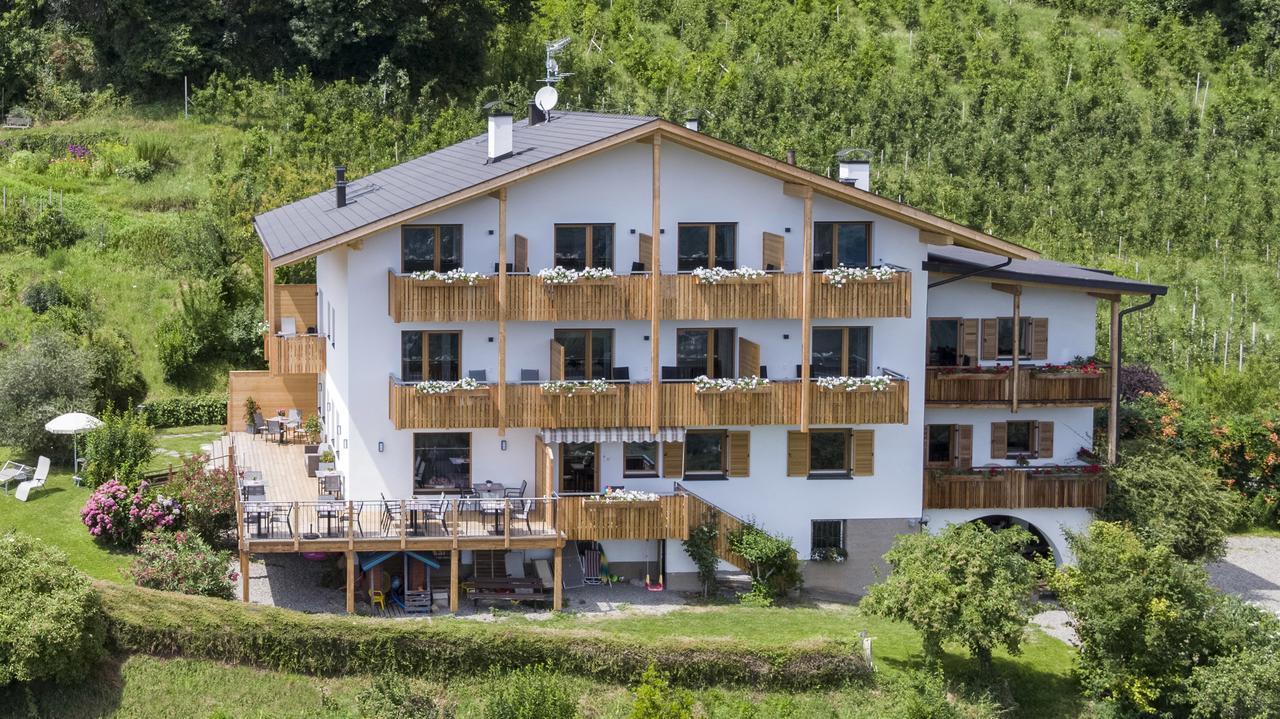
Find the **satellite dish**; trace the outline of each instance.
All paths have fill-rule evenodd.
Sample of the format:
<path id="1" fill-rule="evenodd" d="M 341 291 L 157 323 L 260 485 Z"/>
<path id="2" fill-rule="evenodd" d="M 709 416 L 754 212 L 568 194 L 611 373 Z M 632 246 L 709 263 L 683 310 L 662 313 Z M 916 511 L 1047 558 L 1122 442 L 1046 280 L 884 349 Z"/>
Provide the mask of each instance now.
<path id="1" fill-rule="evenodd" d="M 536 106 L 544 112 L 548 112 L 554 108 L 558 100 L 558 92 L 553 86 L 544 86 L 537 91 L 534 100 Z"/>

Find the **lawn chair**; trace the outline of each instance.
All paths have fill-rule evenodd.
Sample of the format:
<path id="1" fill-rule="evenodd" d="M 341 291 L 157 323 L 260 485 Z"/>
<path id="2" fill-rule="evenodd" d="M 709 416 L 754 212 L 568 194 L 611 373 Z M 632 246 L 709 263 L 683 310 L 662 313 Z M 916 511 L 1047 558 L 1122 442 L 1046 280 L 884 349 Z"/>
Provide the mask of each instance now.
<path id="1" fill-rule="evenodd" d="M 0 470 L 0 485 L 4 486 L 6 492 L 8 492 L 8 486 L 10 482 L 21 482 L 30 477 L 33 471 L 32 467 L 13 461 L 7 461 Z"/>
<path id="2" fill-rule="evenodd" d="M 583 554 L 582 560 L 584 577 L 583 580 L 585 584 L 592 585 L 600 585 L 602 582 L 600 570 L 601 566 L 601 562 L 600 551 L 593 549 L 587 549 Z"/>
<path id="3" fill-rule="evenodd" d="M 39 488 L 44 486 L 47 480 L 50 467 L 50 459 L 40 455 L 34 475 L 32 478 L 22 482 L 18 486 L 16 492 L 16 498 L 20 501 L 27 501 L 30 492 L 34 489 Z"/>

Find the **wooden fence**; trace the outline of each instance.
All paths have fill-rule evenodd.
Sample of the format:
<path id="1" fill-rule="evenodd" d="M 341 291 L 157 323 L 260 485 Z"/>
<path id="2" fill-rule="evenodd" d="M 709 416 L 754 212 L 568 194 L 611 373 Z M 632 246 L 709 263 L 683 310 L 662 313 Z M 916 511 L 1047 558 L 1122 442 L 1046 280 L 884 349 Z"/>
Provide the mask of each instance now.
<path id="1" fill-rule="evenodd" d="M 690 523 L 687 515 L 689 495 L 681 494 L 660 495 L 654 501 L 605 501 L 598 495 L 577 495 L 559 496 L 557 500 L 557 525 L 568 540 L 628 540 L 687 539 Z"/>
<path id="2" fill-rule="evenodd" d="M 1028 469 L 1008 468 L 994 471 L 982 469 L 966 472 L 927 472 L 924 484 L 924 504 L 927 509 L 1068 508 L 1096 508 L 1102 506 L 1106 496 L 1107 482 L 1105 474 L 1073 474 L 1066 472 L 1051 474 L 1035 474 Z"/>
<path id="3" fill-rule="evenodd" d="M 534 275 L 515 275 L 507 277 L 508 304 L 508 319 L 518 321 L 605 320 L 640 320 L 649 318 L 650 294 L 650 275 L 624 275 L 605 280 L 583 282 L 566 285 L 549 285 L 542 279 Z"/>
<path id="4" fill-rule="evenodd" d="M 1004 404 L 1012 401 L 1014 381 L 1012 370 L 1001 373 L 967 373 L 961 368 L 927 368 L 926 373 L 926 402 L 938 404 Z M 1109 399 L 1110 383 L 1108 370 L 1100 370 L 1097 374 L 1073 376 L 1046 374 L 1037 371 L 1034 366 L 1021 366 L 1017 378 L 1018 398 L 1020 403 L 1044 403 L 1090 405 L 1106 403 Z"/>
<path id="5" fill-rule="evenodd" d="M 393 322 L 459 322 L 496 320 L 498 315 L 497 282 L 496 277 L 487 277 L 475 286 L 460 282 L 451 284 L 436 280 L 420 280 L 388 270 L 388 310 Z"/>
<path id="6" fill-rule="evenodd" d="M 863 280 L 852 280 L 839 287 L 824 282 L 821 274 L 815 274 L 812 279 L 813 284 L 812 295 L 813 317 L 817 319 L 867 318 L 886 317 L 910 317 L 912 282 L 910 272 L 898 272 L 891 279 L 881 280 L 871 278 Z"/>
<path id="7" fill-rule="evenodd" d="M 251 396 L 257 402 L 264 417 L 270 417 L 282 410 L 298 409 L 304 417 L 317 411 L 317 380 L 314 374 L 274 374 L 268 371 L 230 371 L 228 377 L 228 394 L 227 425 L 228 429 L 244 429 L 244 402 Z"/>
<path id="8" fill-rule="evenodd" d="M 302 374 L 307 373 L 316 374 L 324 371 L 326 360 L 326 342 L 324 336 L 314 335 L 300 335 L 288 337 L 269 336 L 267 344 L 268 354 L 268 367 L 273 374 Z"/>
<path id="9" fill-rule="evenodd" d="M 748 562 L 741 556 L 730 549 L 728 538 L 746 526 L 746 522 L 710 503 L 697 495 L 678 486 L 678 491 L 687 498 L 686 515 L 689 523 L 688 528 L 690 532 L 696 527 L 708 521 L 714 522 L 717 530 L 715 539 L 713 544 L 718 557 L 743 570 L 748 569 Z"/>
<path id="10" fill-rule="evenodd" d="M 800 317 L 802 275 L 774 273 L 756 281 L 741 283 L 701 284 L 693 275 L 663 275 L 661 279 L 661 316 L 665 319 L 692 320 L 743 319 L 783 319 Z"/>

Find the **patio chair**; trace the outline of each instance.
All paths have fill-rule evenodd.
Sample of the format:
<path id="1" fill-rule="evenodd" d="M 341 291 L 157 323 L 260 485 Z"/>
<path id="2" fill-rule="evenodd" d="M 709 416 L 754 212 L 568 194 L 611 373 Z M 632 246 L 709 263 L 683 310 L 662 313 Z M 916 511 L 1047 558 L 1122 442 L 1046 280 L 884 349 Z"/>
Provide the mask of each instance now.
<path id="1" fill-rule="evenodd" d="M 612 379 L 616 381 L 630 382 L 630 372 L 628 366 L 620 366 L 618 367 L 614 367 L 612 373 Z"/>
<path id="2" fill-rule="evenodd" d="M 347 526 L 354 523 L 354 536 L 358 537 L 362 536 L 361 516 L 364 502 L 354 502 L 349 505 L 344 504 L 339 513 L 339 529 L 345 535 L 347 530 Z"/>
<path id="3" fill-rule="evenodd" d="M 582 560 L 583 570 L 584 576 L 583 580 L 585 584 L 592 585 L 597 585 L 601 584 L 600 567 L 601 563 L 599 551 L 594 549 L 588 549 L 583 553 Z"/>
<path id="4" fill-rule="evenodd" d="M 255 438 L 262 437 L 268 433 L 269 428 L 262 414 L 260 412 L 254 414 L 254 418 L 253 422 L 255 430 Z"/>
<path id="5" fill-rule="evenodd" d="M 297 327 L 296 318 L 290 316 L 280 317 L 280 330 L 277 336 L 284 337 L 292 337 L 297 335 Z"/>
<path id="6" fill-rule="evenodd" d="M 398 533 L 401 524 L 403 520 L 400 503 L 387 500 L 384 494 L 380 493 L 380 497 L 383 505 L 383 511 L 381 523 L 381 531 L 384 536 L 390 536 L 393 529 Z"/>
<path id="7" fill-rule="evenodd" d="M 531 519 L 531 514 L 535 501 L 532 499 L 524 499 L 512 503 L 511 507 L 510 518 L 512 522 L 519 520 L 523 520 L 526 525 L 526 530 L 528 534 L 532 534 Z"/>
<path id="8" fill-rule="evenodd" d="M 50 467 L 50 459 L 44 456 L 40 456 L 37 465 L 34 476 L 32 478 L 22 482 L 18 486 L 16 492 L 16 498 L 20 501 L 27 501 L 30 491 L 37 488 L 43 487 L 47 479 Z"/>
<path id="9" fill-rule="evenodd" d="M 480 383 L 487 383 L 487 371 L 483 369 L 479 369 L 477 370 L 470 370 L 468 373 L 468 378 L 472 379 Z"/>
<path id="10" fill-rule="evenodd" d="M 509 487 L 504 490 L 504 497 L 509 498 L 519 498 L 523 497 L 528 484 L 527 480 L 521 482 L 520 488 Z"/>
<path id="11" fill-rule="evenodd" d="M 270 506 L 270 531 L 273 535 L 277 525 L 282 524 L 285 526 L 287 537 L 292 537 L 293 533 L 291 522 L 291 513 L 292 506 L 288 503 L 275 503 Z"/>
<path id="12" fill-rule="evenodd" d="M 8 489 L 9 482 L 21 482 L 27 479 L 33 471 L 32 467 L 12 461 L 6 461 L 2 468 L 0 468 L 0 485 L 4 485 L 6 493 Z"/>
<path id="13" fill-rule="evenodd" d="M 536 383 L 540 381 L 540 374 L 538 369 L 521 369 L 520 374 L 520 381 L 523 383 Z"/>
<path id="14" fill-rule="evenodd" d="M 433 519 L 438 519 L 445 534 L 449 533 L 447 518 L 451 508 L 450 500 L 446 498 L 443 491 L 437 500 L 430 500 L 427 504 L 427 523 Z"/>

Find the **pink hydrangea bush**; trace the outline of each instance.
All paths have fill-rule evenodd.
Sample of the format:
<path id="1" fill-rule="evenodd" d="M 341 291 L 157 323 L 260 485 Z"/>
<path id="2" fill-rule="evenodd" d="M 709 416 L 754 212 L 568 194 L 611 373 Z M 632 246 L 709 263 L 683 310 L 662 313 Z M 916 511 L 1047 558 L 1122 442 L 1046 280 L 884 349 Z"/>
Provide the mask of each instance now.
<path id="1" fill-rule="evenodd" d="M 151 492 L 148 483 L 142 482 L 135 491 L 131 491 L 125 484 L 113 479 L 105 482 L 96 489 L 81 511 L 82 521 L 94 538 L 110 543 L 125 546 L 135 546 L 144 532 L 161 529 L 172 529 L 178 526 L 182 518 L 182 510 L 179 502 L 162 494 Z"/>
<path id="2" fill-rule="evenodd" d="M 195 533 L 179 531 L 175 532 L 147 532 L 138 547 L 138 555 L 129 572 L 137 585 L 148 588 L 228 599 L 235 599 L 234 584 L 239 578 L 238 572 L 230 569 L 231 553 L 213 549 Z"/>

